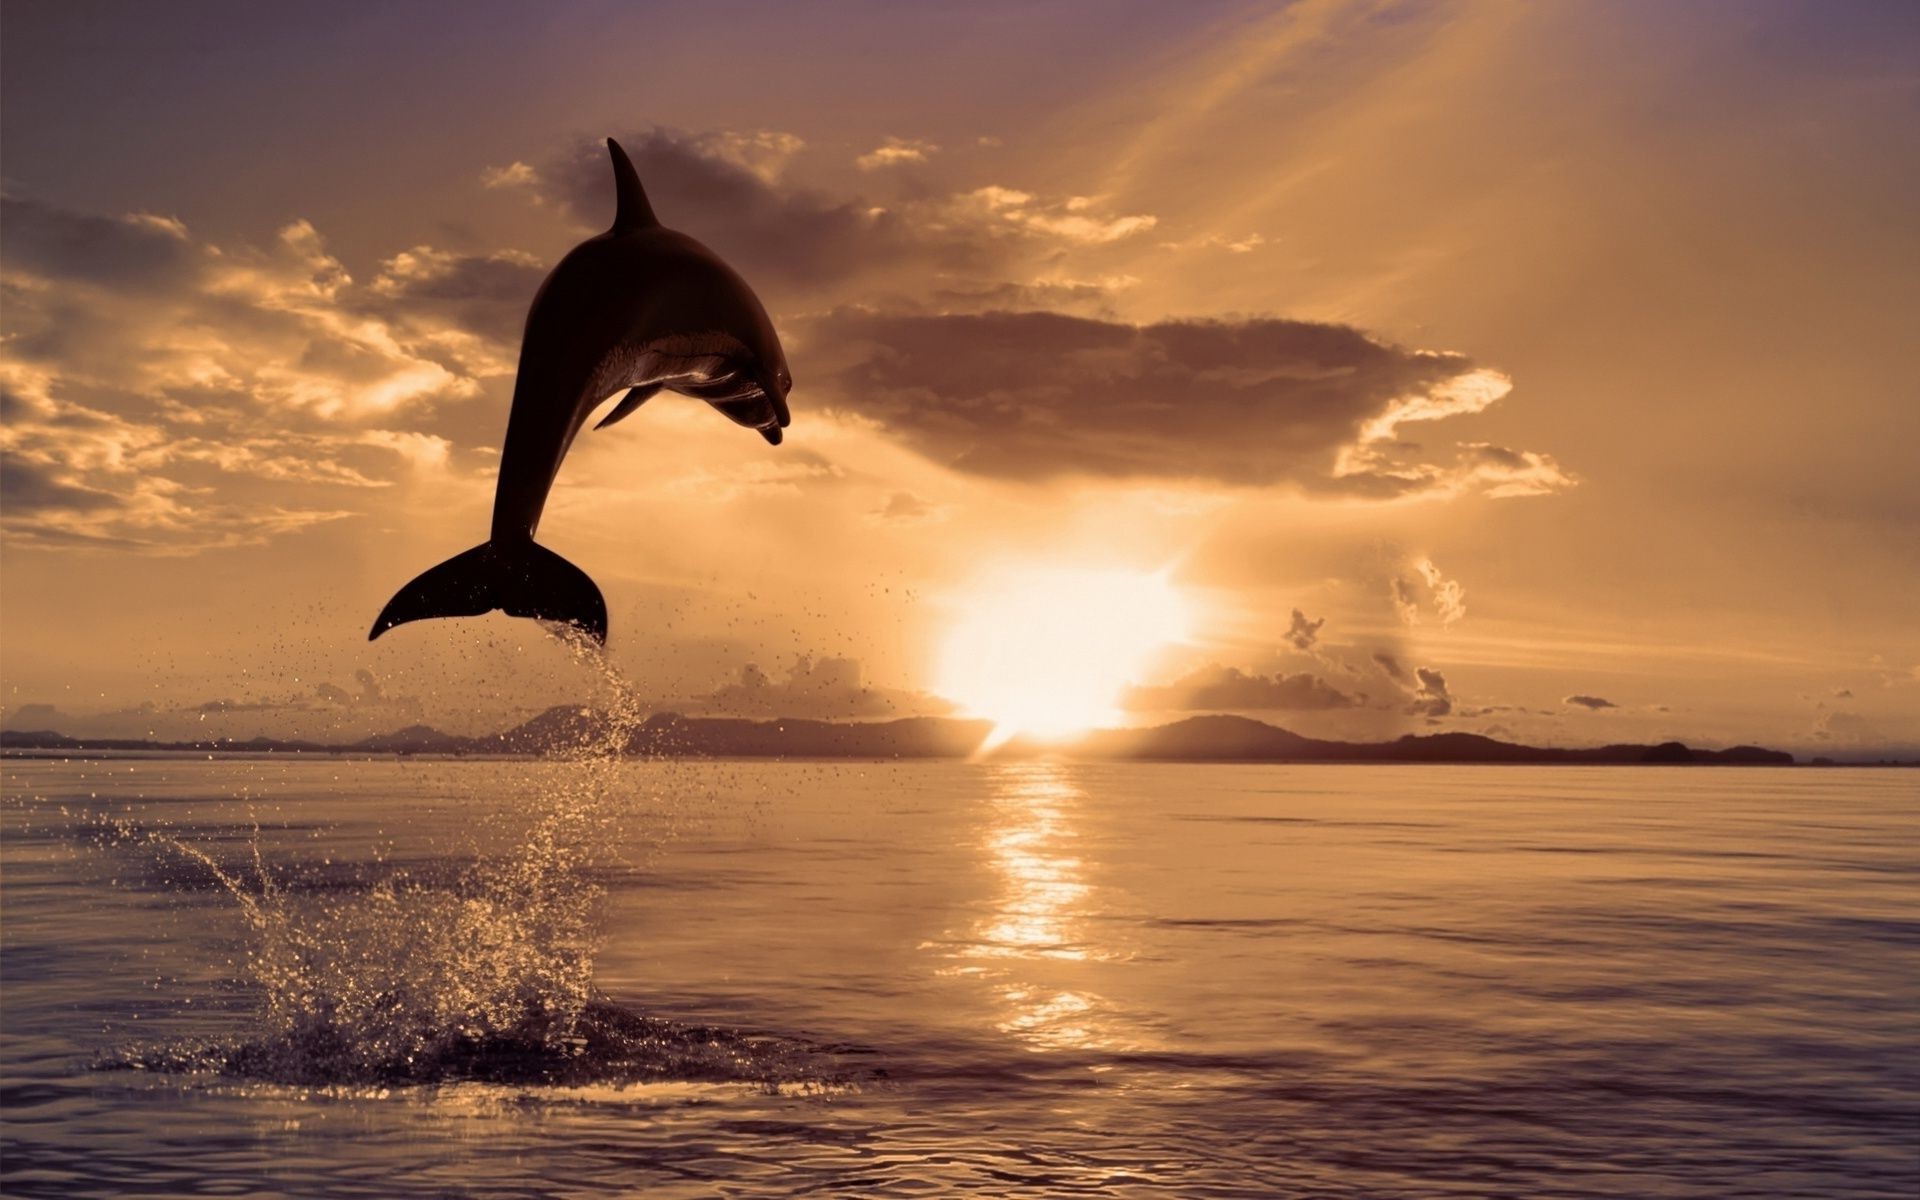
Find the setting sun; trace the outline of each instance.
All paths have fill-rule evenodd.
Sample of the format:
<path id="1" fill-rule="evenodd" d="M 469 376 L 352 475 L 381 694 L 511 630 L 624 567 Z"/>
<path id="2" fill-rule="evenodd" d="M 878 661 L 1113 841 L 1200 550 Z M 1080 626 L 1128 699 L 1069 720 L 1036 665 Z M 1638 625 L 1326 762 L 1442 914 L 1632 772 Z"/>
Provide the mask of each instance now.
<path id="1" fill-rule="evenodd" d="M 971 713 L 995 721 L 994 743 L 1020 733 L 1052 739 L 1118 720 L 1123 691 L 1138 680 L 1161 652 L 1188 637 L 1189 606 L 1165 573 L 1040 568 L 999 574 L 986 580 L 959 602 L 965 613 L 948 636 L 941 662 L 938 691 Z"/>

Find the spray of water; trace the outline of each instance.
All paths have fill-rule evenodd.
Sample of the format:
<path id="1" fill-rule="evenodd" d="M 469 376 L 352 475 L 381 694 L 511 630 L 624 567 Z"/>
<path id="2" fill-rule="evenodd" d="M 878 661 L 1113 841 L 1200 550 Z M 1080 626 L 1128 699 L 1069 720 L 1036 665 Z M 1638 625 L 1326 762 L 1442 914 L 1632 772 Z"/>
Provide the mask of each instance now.
<path id="1" fill-rule="evenodd" d="M 249 863 L 230 865 L 167 831 L 116 822 L 109 831 L 114 840 L 139 842 L 203 868 L 239 905 L 251 928 L 243 975 L 260 998 L 258 1035 L 224 1046 L 148 1047 L 122 1054 L 114 1065 L 205 1069 L 298 1082 L 386 1082 L 472 1076 L 556 1077 L 590 1052 L 604 1058 L 610 1032 L 630 1042 L 666 1031 L 594 1001 L 592 981 L 604 887 L 594 878 L 617 817 L 632 799 L 622 792 L 622 769 L 642 729 L 644 710 L 626 680 L 584 638 L 562 637 L 570 655 L 596 675 L 610 699 L 596 720 L 583 723 L 574 742 L 551 748 L 525 811 L 501 819 L 527 822 L 509 853 L 479 857 L 453 879 L 419 880 L 400 873 L 375 881 L 368 890 L 311 894 L 281 885 L 260 852 L 257 830 Z"/>
<path id="2" fill-rule="evenodd" d="M 235 965 L 245 987 L 258 996 L 257 1027 L 231 1040 L 132 1044 L 102 1057 L 100 1068 L 219 1075 L 307 1086 L 430 1084 L 478 1081 L 516 1085 L 614 1085 L 661 1080 L 742 1083 L 784 1091 L 839 1090 L 872 1073 L 860 1049 L 688 1024 L 638 1013 L 611 1003 L 592 988 L 605 888 L 600 879 L 616 828 L 643 798 L 633 793 L 632 757 L 663 755 L 636 692 L 589 641 L 561 634 L 565 648 L 596 684 L 601 706 L 544 754 L 533 787 L 486 840 L 512 844 L 510 852 L 478 855 L 447 878 L 391 872 L 361 888 L 310 890 L 276 871 L 261 850 L 257 827 L 246 860 L 228 863 L 166 828 L 113 820 L 98 828 L 109 839 L 192 865 L 238 905 L 250 926 L 246 956 Z"/>

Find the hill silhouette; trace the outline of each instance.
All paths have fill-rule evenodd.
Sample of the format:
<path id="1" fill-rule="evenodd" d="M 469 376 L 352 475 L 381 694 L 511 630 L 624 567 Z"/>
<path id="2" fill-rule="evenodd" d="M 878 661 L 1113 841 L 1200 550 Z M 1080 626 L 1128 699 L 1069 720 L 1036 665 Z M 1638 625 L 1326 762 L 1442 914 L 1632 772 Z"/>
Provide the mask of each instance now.
<path id="1" fill-rule="evenodd" d="M 1233 715 L 1203 715 L 1161 726 L 1093 731 L 1068 743 L 1040 743 L 1017 737 L 993 752 L 997 758 L 1052 754 L 1106 761 L 1793 765 L 1791 753 L 1750 746 L 1711 751 L 1674 742 L 1577 748 L 1536 747 L 1463 732 L 1403 736 L 1388 742 L 1349 742 L 1311 738 L 1255 719 Z M 624 735 L 623 754 L 654 757 L 887 759 L 969 758 L 991 733 L 991 721 L 922 717 L 870 722 L 692 717 L 669 712 L 652 715 Z M 618 738 L 604 713 L 576 706 L 558 706 L 500 733 L 468 737 L 417 725 L 343 744 L 263 738 L 176 742 L 67 736 L 56 731 L 0 731 L 0 749 L 73 752 L 134 751 L 532 756 L 564 753 Z"/>

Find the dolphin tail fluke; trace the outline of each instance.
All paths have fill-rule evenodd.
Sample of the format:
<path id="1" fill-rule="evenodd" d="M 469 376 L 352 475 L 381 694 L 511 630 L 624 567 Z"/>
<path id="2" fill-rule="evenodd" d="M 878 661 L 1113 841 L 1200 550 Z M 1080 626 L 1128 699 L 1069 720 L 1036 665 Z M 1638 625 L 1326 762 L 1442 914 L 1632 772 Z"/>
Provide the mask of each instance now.
<path id="1" fill-rule="evenodd" d="M 563 557 L 529 540 L 510 544 L 488 542 L 446 560 L 407 583 L 383 609 L 370 631 L 369 641 L 400 624 L 431 618 L 480 615 L 498 608 L 510 615 L 572 626 L 602 645 L 608 632 L 605 602 L 591 577 Z"/>

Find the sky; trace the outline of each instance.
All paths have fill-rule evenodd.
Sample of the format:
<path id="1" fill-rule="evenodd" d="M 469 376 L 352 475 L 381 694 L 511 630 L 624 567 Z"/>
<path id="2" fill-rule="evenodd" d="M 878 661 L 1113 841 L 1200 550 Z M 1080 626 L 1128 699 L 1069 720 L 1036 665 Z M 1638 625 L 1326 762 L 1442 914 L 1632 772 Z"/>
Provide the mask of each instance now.
<path id="1" fill-rule="evenodd" d="M 1920 395 L 1910 345 L 1920 298 L 1920 7 L 1869 3 L 1035 3 L 138 5 L 11 0 L 0 15 L 0 697 L 8 727 L 129 734 L 350 736 L 416 723 L 478 733 L 606 686 L 533 624 L 493 617 L 411 624 L 369 644 L 365 629 L 400 583 L 484 537 L 525 309 L 549 266 L 613 215 L 605 136 L 631 151 L 661 220 L 708 243 L 753 283 L 779 328 L 794 373 L 793 426 L 777 449 L 692 400 L 668 396 L 573 448 L 540 538 L 594 576 L 610 605 L 610 659 L 644 704 L 686 712 L 848 718 L 980 710 L 954 661 L 1005 653 L 1010 692 L 1080 703 L 1097 683 L 1102 718 L 1140 722 L 1236 711 L 1313 735 L 1376 738 L 1453 729 L 1563 746 L 1674 739 L 1850 756 L 1920 746 Z M 1142 596 L 1179 605 L 1148 645 L 1099 642 L 1102 620 Z M 1085 634 L 1065 662 L 992 641 L 996 625 L 1052 645 Z"/>

